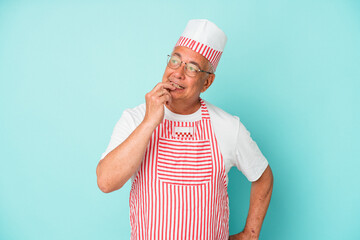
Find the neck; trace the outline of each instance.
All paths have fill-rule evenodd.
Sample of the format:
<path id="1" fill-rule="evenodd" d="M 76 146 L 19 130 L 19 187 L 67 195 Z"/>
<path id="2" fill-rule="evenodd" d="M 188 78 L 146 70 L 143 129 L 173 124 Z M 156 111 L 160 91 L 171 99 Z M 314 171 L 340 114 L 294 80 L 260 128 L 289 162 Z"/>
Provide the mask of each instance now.
<path id="1" fill-rule="evenodd" d="M 201 107 L 200 98 L 199 98 L 194 101 L 188 102 L 184 102 L 183 100 L 179 100 L 177 101 L 173 99 L 170 104 L 166 104 L 166 107 L 172 112 L 178 114 L 186 115 L 194 113 Z"/>

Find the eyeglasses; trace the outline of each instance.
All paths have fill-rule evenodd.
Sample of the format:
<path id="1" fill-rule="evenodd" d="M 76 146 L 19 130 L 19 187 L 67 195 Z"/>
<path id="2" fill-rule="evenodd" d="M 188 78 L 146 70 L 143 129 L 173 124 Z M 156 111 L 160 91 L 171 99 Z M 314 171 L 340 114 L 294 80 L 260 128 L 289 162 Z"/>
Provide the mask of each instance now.
<path id="1" fill-rule="evenodd" d="M 168 56 L 167 61 L 167 65 L 169 68 L 176 69 L 180 67 L 183 62 L 185 64 L 184 69 L 185 74 L 189 76 L 190 77 L 194 77 L 200 72 L 204 72 L 209 74 L 213 74 L 213 73 L 202 70 L 196 65 L 192 63 L 186 63 L 182 61 L 181 62 L 181 58 L 175 55 L 166 55 Z"/>

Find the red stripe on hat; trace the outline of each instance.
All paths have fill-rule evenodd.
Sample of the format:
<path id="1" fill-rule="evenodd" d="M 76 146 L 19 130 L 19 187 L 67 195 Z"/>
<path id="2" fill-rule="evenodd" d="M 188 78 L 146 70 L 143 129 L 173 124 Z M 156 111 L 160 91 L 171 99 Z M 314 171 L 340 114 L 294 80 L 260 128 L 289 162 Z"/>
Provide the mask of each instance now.
<path id="1" fill-rule="evenodd" d="M 191 49 L 194 44 L 194 40 L 191 40 L 189 43 L 189 48 Z"/>
<path id="2" fill-rule="evenodd" d="M 210 57 L 213 53 L 214 50 L 210 47 L 209 48 L 209 52 L 207 53 L 207 57 L 206 57 L 210 62 Z"/>
<path id="3" fill-rule="evenodd" d="M 184 39 L 181 45 L 184 46 L 188 40 L 188 38 L 184 37 Z"/>
<path id="4" fill-rule="evenodd" d="M 202 54 L 206 57 L 204 58 L 207 58 L 208 50 L 209 52 L 209 48 L 210 47 L 206 46 L 204 52 L 204 54 Z M 205 51 L 206 49 L 206 53 Z"/>
<path id="5" fill-rule="evenodd" d="M 181 36 L 180 39 L 180 43 L 179 41 L 178 47 L 180 44 L 181 46 L 184 40 L 184 37 Z"/>
<path id="6" fill-rule="evenodd" d="M 192 40 L 189 45 L 189 48 L 192 48 L 194 46 L 195 42 L 196 41 Z"/>
<path id="7" fill-rule="evenodd" d="M 200 44 L 200 42 L 197 42 L 195 49 L 196 52 L 200 52 L 198 51 L 198 47 Z"/>
<path id="8" fill-rule="evenodd" d="M 184 40 L 184 37 L 181 37 L 181 39 L 178 45 L 179 46 L 181 46 Z"/>
<path id="9" fill-rule="evenodd" d="M 185 46 L 202 55 L 211 63 L 215 71 L 219 61 L 223 51 L 219 51 L 212 48 L 202 43 L 186 37 L 182 36 L 181 36 L 175 46 Z"/>
<path id="10" fill-rule="evenodd" d="M 216 58 L 216 62 L 218 62 L 222 52 L 220 50 Z"/>
<path id="11" fill-rule="evenodd" d="M 186 40 L 184 44 L 185 46 L 189 46 L 188 45 L 191 39 L 187 38 L 186 39 Z"/>
<path id="12" fill-rule="evenodd" d="M 200 53 L 203 55 L 204 55 L 204 51 L 206 50 L 206 45 L 204 43 L 203 45 Z"/>
<path id="13" fill-rule="evenodd" d="M 213 49 L 211 49 L 208 60 L 211 62 L 212 65 L 212 60 L 214 56 L 215 52 L 215 50 Z"/>
<path id="14" fill-rule="evenodd" d="M 176 44 L 176 46 L 180 44 L 180 43 L 183 38 L 182 36 L 181 36 Z"/>
<path id="15" fill-rule="evenodd" d="M 197 47 L 198 43 L 198 42 L 194 40 L 194 43 L 192 49 L 195 51 Z"/>
<path id="16" fill-rule="evenodd" d="M 216 65 L 217 65 L 218 59 L 218 57 L 220 53 L 220 51 L 217 51 L 216 55 L 214 57 L 213 62 L 213 66 Z"/>
<path id="17" fill-rule="evenodd" d="M 202 54 L 202 51 L 205 49 L 203 47 L 206 45 L 202 44 L 201 45 L 199 51 L 200 54 Z"/>
<path id="18" fill-rule="evenodd" d="M 218 65 L 218 63 L 222 54 L 222 53 L 221 51 L 217 57 L 216 61 L 216 65 Z"/>
<path id="19" fill-rule="evenodd" d="M 216 50 L 214 50 L 213 55 L 211 57 L 210 61 L 213 65 L 214 61 L 214 60 L 216 56 L 218 53 L 218 51 Z"/>
<path id="20" fill-rule="evenodd" d="M 214 50 L 215 49 L 210 48 L 210 51 L 209 51 L 207 59 L 210 61 L 212 54 L 213 56 Z"/>
<path id="21" fill-rule="evenodd" d="M 184 39 L 182 45 L 184 45 L 188 40 L 188 38 L 184 37 Z"/>
<path id="22" fill-rule="evenodd" d="M 219 62 L 220 58 L 222 54 L 222 52 L 220 52 L 220 54 L 218 56 L 214 65 L 214 71 L 215 71 Z"/>
<path id="23" fill-rule="evenodd" d="M 181 44 L 183 44 L 186 39 L 185 37 L 182 37 Z"/>
<path id="24" fill-rule="evenodd" d="M 182 42 L 181 45 L 184 45 L 187 40 L 187 39 L 188 38 L 184 37 Z"/>
<path id="25" fill-rule="evenodd" d="M 193 46 L 195 41 L 193 40 L 192 39 L 189 43 L 189 47 L 191 50 Z"/>
<path id="26" fill-rule="evenodd" d="M 218 58 L 218 56 L 220 53 L 220 51 L 216 51 L 216 53 L 213 59 L 214 64 L 217 60 Z"/>

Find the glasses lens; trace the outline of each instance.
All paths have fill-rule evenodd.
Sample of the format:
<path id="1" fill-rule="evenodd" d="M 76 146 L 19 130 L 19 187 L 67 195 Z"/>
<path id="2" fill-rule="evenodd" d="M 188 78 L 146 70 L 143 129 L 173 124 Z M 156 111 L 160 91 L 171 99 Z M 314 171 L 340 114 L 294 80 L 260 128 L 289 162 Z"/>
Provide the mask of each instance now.
<path id="1" fill-rule="evenodd" d="M 191 63 L 187 63 L 186 66 L 185 70 L 186 70 L 187 75 L 192 76 L 192 77 L 196 76 L 200 69 L 195 65 Z"/>
<path id="2" fill-rule="evenodd" d="M 178 68 L 181 64 L 181 59 L 179 57 L 175 56 L 169 56 L 168 59 L 168 65 L 170 68 L 174 68 L 174 69 Z"/>

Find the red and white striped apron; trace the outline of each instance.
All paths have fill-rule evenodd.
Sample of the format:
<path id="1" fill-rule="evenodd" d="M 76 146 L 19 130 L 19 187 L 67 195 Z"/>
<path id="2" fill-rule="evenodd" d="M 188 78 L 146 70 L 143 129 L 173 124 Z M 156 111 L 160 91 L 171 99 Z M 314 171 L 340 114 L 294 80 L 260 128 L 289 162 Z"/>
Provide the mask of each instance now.
<path id="1" fill-rule="evenodd" d="M 164 119 L 155 130 L 151 138 L 145 154 L 144 159 L 132 184 L 130 194 L 130 207 L 131 239 L 163 239 L 167 240 L 174 239 L 210 239 L 219 240 L 229 238 L 229 208 L 225 168 L 222 156 L 210 121 L 210 117 L 204 101 L 200 98 L 202 119 L 194 122 L 180 122 Z"/>

